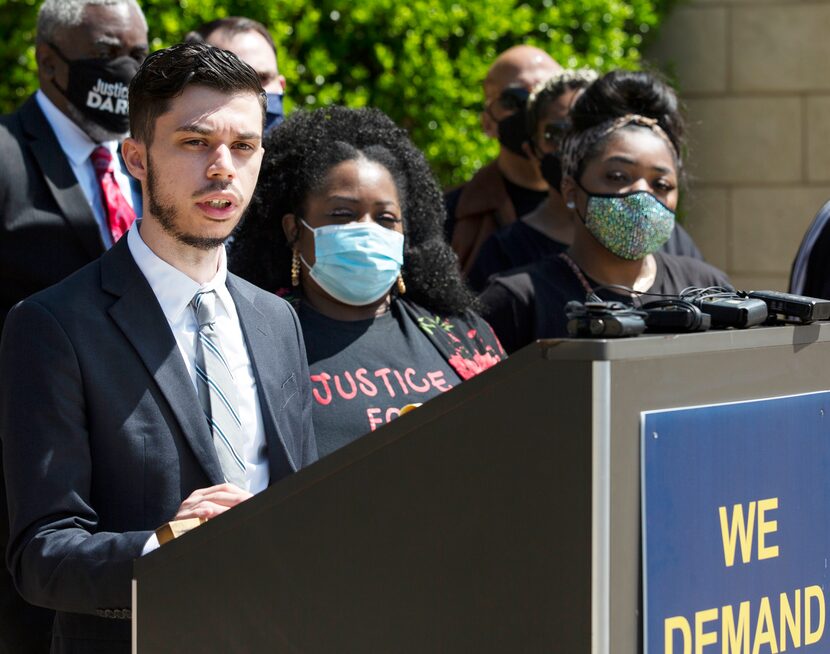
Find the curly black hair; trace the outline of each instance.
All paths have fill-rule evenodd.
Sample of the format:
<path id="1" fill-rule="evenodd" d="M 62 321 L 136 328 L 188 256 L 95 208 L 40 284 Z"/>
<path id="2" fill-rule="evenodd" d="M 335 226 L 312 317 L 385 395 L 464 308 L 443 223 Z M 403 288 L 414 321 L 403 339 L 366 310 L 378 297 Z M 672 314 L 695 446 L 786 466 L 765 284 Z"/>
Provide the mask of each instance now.
<path id="1" fill-rule="evenodd" d="M 282 229 L 282 217 L 287 214 L 304 215 L 307 198 L 321 187 L 329 170 L 339 163 L 362 156 L 387 167 L 397 185 L 403 211 L 404 249 L 403 275 L 407 297 L 429 310 L 446 315 L 458 315 L 475 306 L 475 299 L 462 280 L 456 256 L 444 239 L 445 210 L 440 189 L 423 155 L 413 144 L 405 131 L 378 109 L 354 109 L 333 106 L 312 111 L 296 111 L 268 135 L 264 144 L 266 149 L 255 193 L 245 217 L 238 228 L 230 250 L 229 269 L 262 288 L 273 291 L 289 287 L 292 249 Z"/>

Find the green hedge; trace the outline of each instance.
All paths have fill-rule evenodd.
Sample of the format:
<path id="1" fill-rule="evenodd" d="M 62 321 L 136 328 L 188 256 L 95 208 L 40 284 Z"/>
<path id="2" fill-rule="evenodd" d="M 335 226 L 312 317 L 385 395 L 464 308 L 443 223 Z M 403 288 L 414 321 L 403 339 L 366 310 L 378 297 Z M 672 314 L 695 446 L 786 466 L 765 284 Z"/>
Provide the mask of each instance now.
<path id="1" fill-rule="evenodd" d="M 142 0 L 154 49 L 176 42 L 183 34 L 202 22 L 226 15 L 244 15 L 268 24 L 278 45 L 280 69 L 288 80 L 288 105 L 318 106 L 332 103 L 379 107 L 410 131 L 414 141 L 425 151 L 441 181 L 448 185 L 463 181 L 496 151 L 496 145 L 481 134 L 478 121 L 482 103 L 481 82 L 491 61 L 502 50 L 521 42 L 539 45 L 565 66 L 592 66 L 602 70 L 639 65 L 643 45 L 651 37 L 673 0 L 542 0 L 531 3 L 503 0 L 479 2 L 444 0 L 363 0 L 348 3 L 325 1 L 310 4 L 302 0 Z M 34 27 L 39 0 L 0 0 L 0 33 L 7 35 L 0 45 L 0 112 L 10 112 L 37 87 L 34 58 Z"/>

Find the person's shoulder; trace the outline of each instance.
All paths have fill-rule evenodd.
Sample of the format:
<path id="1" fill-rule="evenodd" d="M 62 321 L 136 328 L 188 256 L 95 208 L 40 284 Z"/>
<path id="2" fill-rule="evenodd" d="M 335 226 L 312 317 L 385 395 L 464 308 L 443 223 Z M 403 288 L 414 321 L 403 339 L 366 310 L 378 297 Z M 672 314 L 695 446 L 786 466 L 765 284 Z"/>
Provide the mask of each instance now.
<path id="1" fill-rule="evenodd" d="M 498 167 L 497 161 L 493 160 L 478 170 L 468 182 L 461 187 L 456 206 L 456 220 L 471 216 L 498 210 L 507 197 L 507 193 L 502 174 Z"/>
<path id="2" fill-rule="evenodd" d="M 680 223 L 675 223 L 675 226 L 669 239 L 659 251 L 677 256 L 686 256 L 701 260 L 705 259 L 691 236 Z"/>
<path id="3" fill-rule="evenodd" d="M 16 112 L 0 116 L 0 160 L 6 168 L 16 159 L 19 159 L 24 146 L 25 139 L 24 138 L 20 110 Z"/>
<path id="4" fill-rule="evenodd" d="M 490 256 L 497 256 L 502 263 L 506 266 L 510 265 L 510 253 L 515 248 L 515 244 L 523 242 L 526 238 L 525 233 L 528 228 L 520 221 L 515 221 L 492 234 L 484 243 L 479 256 L 485 256 L 485 252 Z"/>
<path id="5" fill-rule="evenodd" d="M 14 111 L 6 114 L 0 115 L 0 143 L 5 142 L 16 142 L 22 139 L 24 129 L 23 128 L 24 116 L 31 113 L 36 112 L 42 113 L 33 95 Z"/>
<path id="6" fill-rule="evenodd" d="M 669 274 L 687 285 L 730 285 L 728 277 L 725 273 L 716 267 L 702 260 L 690 256 L 674 255 L 663 252 L 658 252 L 654 255 L 659 265 L 662 265 Z"/>
<path id="7" fill-rule="evenodd" d="M 501 179 L 501 173 L 499 170 L 497 160 L 493 159 L 484 165 L 476 171 L 467 183 L 463 185 L 464 189 L 472 187 L 474 190 L 482 185 L 485 185 L 491 182 L 495 179 Z"/>
<path id="8" fill-rule="evenodd" d="M 23 115 L 34 111 L 41 112 L 33 98 L 29 98 L 16 112 L 0 116 L 0 165 L 2 165 L 4 174 L 0 178 L 0 197 L 5 203 L 5 198 L 9 196 L 21 198 L 28 203 L 26 194 L 31 192 L 30 188 L 23 182 L 33 174 L 31 164 L 33 154 L 31 142 L 32 138 L 29 134 L 31 127 L 27 128 Z M 55 156 L 64 157 L 63 152 L 59 148 Z"/>
<path id="9" fill-rule="evenodd" d="M 12 112 L 4 114 L 0 114 L 0 133 L 13 132 L 17 132 L 20 130 L 21 116 L 25 108 L 21 107 Z"/>
<path id="10" fill-rule="evenodd" d="M 815 250 L 817 244 L 821 244 L 820 247 L 824 249 L 823 256 L 826 255 L 828 249 L 830 249 L 830 201 L 827 201 L 819 210 L 813 220 L 808 230 L 808 236 L 812 233 L 813 239 L 813 250 Z"/>
<path id="11" fill-rule="evenodd" d="M 528 294 L 532 289 L 533 276 L 536 266 L 535 264 L 530 264 L 493 275 L 489 278 L 487 288 L 502 288 L 514 294 L 523 296 Z"/>
<path id="12" fill-rule="evenodd" d="M 514 240 L 522 238 L 527 233 L 527 229 L 531 229 L 522 220 L 518 220 L 501 229 L 492 236 L 490 240 L 500 243 L 502 247 L 510 245 Z"/>
<path id="13" fill-rule="evenodd" d="M 49 314 L 58 323 L 64 325 L 68 330 L 71 325 L 87 323 L 103 315 L 103 300 L 106 296 L 102 289 L 100 263 L 100 259 L 89 263 L 55 284 L 37 292 L 26 298 L 13 307 L 8 316 L 22 312 Z"/>
<path id="14" fill-rule="evenodd" d="M 705 261 L 690 256 L 673 254 L 662 252 L 656 252 L 654 255 L 657 261 L 666 267 L 678 270 L 701 271 L 717 274 L 723 274 L 719 269 Z"/>
<path id="15" fill-rule="evenodd" d="M 20 122 L 19 115 L 16 113 L 0 115 L 0 142 L 17 141 L 20 139 Z"/>
<path id="16" fill-rule="evenodd" d="M 540 288 L 546 288 L 550 286 L 557 287 L 557 281 L 563 277 L 567 269 L 567 265 L 556 255 L 552 255 L 513 269 L 492 276 L 489 281 L 488 288 L 501 289 L 507 291 L 524 302 L 531 302 L 538 293 Z"/>
<path id="17" fill-rule="evenodd" d="M 469 307 L 454 313 L 431 309 L 424 305 L 409 298 L 399 296 L 392 298 L 392 313 L 415 318 L 426 317 L 433 319 L 437 318 L 443 320 L 453 322 L 473 324 L 482 319 L 475 309 Z"/>
<path id="18" fill-rule="evenodd" d="M 569 270 L 567 263 L 559 256 L 559 253 L 554 253 L 508 271 L 495 277 L 506 281 L 510 280 L 514 283 L 522 282 L 524 280 L 549 280 L 563 277 Z"/>
<path id="19" fill-rule="evenodd" d="M 467 182 L 454 186 L 444 191 L 443 196 L 445 205 L 448 211 L 448 215 L 452 215 L 454 213 L 454 209 L 457 204 L 459 198 L 465 187 Z"/>
<path id="20" fill-rule="evenodd" d="M 280 315 L 291 316 L 295 313 L 293 308 L 289 302 L 277 294 L 263 289 L 255 285 L 239 276 L 229 272 L 227 278 L 231 286 L 255 305 L 258 309 L 268 311 L 274 312 Z"/>

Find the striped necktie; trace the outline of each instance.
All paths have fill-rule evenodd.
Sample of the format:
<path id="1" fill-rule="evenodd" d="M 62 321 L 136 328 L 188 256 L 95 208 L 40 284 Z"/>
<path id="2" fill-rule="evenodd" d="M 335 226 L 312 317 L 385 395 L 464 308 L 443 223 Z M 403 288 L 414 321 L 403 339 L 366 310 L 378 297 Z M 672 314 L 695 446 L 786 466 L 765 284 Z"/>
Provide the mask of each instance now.
<path id="1" fill-rule="evenodd" d="M 245 489 L 245 462 L 241 455 L 242 447 L 242 432 L 235 384 L 230 369 L 221 349 L 218 335 L 214 329 L 216 293 L 211 290 L 197 293 L 191 302 L 197 318 L 198 328 L 195 366 L 196 370 L 198 394 L 212 434 L 214 445 L 226 481 Z"/>

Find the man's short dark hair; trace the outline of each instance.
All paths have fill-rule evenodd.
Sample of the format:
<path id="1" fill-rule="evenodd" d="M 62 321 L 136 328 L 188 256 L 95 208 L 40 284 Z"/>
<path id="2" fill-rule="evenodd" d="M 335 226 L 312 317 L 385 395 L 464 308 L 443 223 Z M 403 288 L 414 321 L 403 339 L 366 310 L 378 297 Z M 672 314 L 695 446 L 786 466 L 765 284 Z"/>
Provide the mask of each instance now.
<path id="1" fill-rule="evenodd" d="M 276 47 L 272 37 L 267 29 L 263 24 L 251 19 L 244 17 L 232 16 L 211 21 L 202 25 L 186 35 L 185 40 L 189 42 L 200 41 L 207 41 L 212 34 L 218 31 L 227 33 L 230 36 L 253 31 L 259 33 L 266 41 L 276 55 Z"/>
<path id="2" fill-rule="evenodd" d="M 139 141 L 149 145 L 153 140 L 155 121 L 170 109 L 170 100 L 181 95 L 187 86 L 198 85 L 229 93 L 249 92 L 259 96 L 264 126 L 266 107 L 266 96 L 255 71 L 231 52 L 202 43 L 181 43 L 148 55 L 129 86 L 129 111 L 131 135 Z"/>

